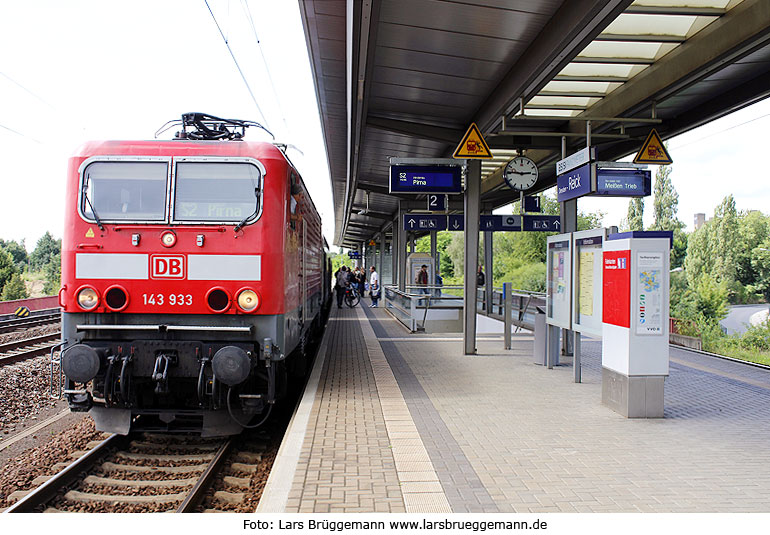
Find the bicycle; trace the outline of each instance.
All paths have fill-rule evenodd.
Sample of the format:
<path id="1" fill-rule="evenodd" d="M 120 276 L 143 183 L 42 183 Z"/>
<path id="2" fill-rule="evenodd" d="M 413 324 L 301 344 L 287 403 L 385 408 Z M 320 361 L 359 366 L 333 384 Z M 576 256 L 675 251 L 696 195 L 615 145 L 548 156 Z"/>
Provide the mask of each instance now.
<path id="1" fill-rule="evenodd" d="M 359 303 L 360 299 L 360 295 L 355 286 L 352 286 L 347 288 L 345 292 L 344 299 L 345 303 L 350 307 L 355 307 Z"/>

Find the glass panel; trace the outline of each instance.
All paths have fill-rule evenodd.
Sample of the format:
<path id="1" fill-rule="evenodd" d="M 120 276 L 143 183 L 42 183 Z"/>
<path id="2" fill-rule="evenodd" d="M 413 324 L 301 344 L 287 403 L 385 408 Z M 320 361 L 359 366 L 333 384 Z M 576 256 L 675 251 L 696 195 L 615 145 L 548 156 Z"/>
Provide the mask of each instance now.
<path id="1" fill-rule="evenodd" d="M 94 210 L 101 221 L 165 221 L 166 191 L 168 165 L 164 162 L 132 162 L 112 161 L 110 162 L 95 162 L 88 165 L 84 173 L 84 192 L 81 209 L 86 217 L 94 220 Z"/>
<path id="2" fill-rule="evenodd" d="M 256 214 L 259 208 L 259 185 L 260 171 L 255 165 L 247 163 L 229 162 L 177 162 L 176 167 L 176 175 L 174 209 L 174 219 L 178 221 L 219 222 L 229 222 L 238 223 Z"/>

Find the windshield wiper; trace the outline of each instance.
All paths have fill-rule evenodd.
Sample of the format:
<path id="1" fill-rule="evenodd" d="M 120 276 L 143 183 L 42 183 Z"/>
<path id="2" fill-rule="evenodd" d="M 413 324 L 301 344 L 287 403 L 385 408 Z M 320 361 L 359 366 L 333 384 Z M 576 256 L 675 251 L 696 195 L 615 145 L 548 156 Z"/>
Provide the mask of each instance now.
<path id="1" fill-rule="evenodd" d="M 257 203 L 253 212 L 237 224 L 234 228 L 234 233 L 236 233 L 243 228 L 247 221 L 256 215 L 258 211 L 259 207 L 258 200 L 259 202 L 258 189 L 259 188 L 255 188 L 254 192 Z"/>
<path id="2" fill-rule="evenodd" d="M 90 200 L 88 196 L 87 189 L 88 184 L 90 181 L 90 175 L 86 175 L 86 180 L 84 184 L 82 193 L 89 206 L 91 210 L 97 225 L 101 231 L 104 231 L 104 227 Z"/>

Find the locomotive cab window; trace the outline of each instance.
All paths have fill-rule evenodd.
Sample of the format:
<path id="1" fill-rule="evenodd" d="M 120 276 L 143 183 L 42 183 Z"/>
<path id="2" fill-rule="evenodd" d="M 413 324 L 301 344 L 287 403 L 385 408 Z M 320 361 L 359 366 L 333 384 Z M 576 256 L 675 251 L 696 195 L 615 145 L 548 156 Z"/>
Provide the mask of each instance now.
<path id="1" fill-rule="evenodd" d="M 83 215 L 89 220 L 114 221 L 164 221 L 166 216 L 166 189 L 169 165 L 165 162 L 107 161 L 96 161 L 87 165 L 83 172 L 80 208 Z"/>
<path id="2" fill-rule="evenodd" d="M 250 163 L 240 162 L 177 162 L 174 201 L 174 220 L 188 222 L 227 222 L 236 223 L 249 221 L 256 217 L 260 208 L 260 193 L 261 173 L 258 167 Z"/>

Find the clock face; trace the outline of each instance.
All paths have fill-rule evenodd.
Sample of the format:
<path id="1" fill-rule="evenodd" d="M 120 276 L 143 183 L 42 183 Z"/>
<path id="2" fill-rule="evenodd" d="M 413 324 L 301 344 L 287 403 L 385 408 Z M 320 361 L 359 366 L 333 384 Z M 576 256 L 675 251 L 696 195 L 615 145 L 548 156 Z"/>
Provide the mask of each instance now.
<path id="1" fill-rule="evenodd" d="M 534 186 L 539 176 L 538 170 L 536 165 L 530 158 L 519 156 L 510 161 L 506 166 L 503 176 L 507 184 L 513 189 L 519 191 L 527 190 Z"/>

